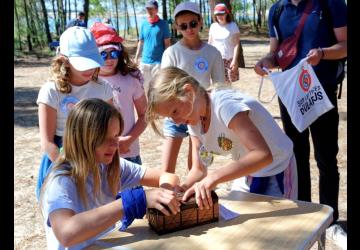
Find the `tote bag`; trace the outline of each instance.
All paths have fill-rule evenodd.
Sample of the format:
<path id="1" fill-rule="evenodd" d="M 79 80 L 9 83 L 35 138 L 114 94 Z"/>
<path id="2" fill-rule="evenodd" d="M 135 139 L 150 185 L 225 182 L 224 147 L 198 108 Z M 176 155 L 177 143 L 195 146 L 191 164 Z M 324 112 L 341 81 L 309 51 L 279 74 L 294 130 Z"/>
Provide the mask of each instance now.
<path id="1" fill-rule="evenodd" d="M 306 60 L 308 59 L 304 57 L 297 65 L 290 69 L 282 72 L 277 72 L 269 73 L 269 76 L 273 84 L 277 94 L 289 113 L 292 122 L 299 132 L 302 132 L 319 117 L 334 107 L 329 100 L 312 67 Z"/>

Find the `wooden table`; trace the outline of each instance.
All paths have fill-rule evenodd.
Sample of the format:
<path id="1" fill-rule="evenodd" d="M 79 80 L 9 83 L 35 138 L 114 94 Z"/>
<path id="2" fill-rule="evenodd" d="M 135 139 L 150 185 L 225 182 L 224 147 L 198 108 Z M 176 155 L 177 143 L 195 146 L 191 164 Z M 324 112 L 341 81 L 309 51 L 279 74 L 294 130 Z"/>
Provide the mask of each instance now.
<path id="1" fill-rule="evenodd" d="M 295 201 L 274 197 L 241 192 L 237 191 L 216 190 L 219 197 L 219 203 L 241 215 L 237 218 L 227 221 L 221 218 L 218 222 L 187 229 L 159 236 L 149 228 L 147 219 L 135 220 L 126 232 L 112 231 L 108 235 L 97 241 L 87 249 L 93 250 L 98 249 L 168 249 L 172 250 L 179 249 L 197 249 L 201 250 L 214 249 L 264 249 L 268 250 L 273 249 L 308 249 L 317 241 L 319 241 L 319 248 L 325 248 L 325 231 L 332 221 L 333 209 L 329 206 L 307 202 L 299 201 Z"/>

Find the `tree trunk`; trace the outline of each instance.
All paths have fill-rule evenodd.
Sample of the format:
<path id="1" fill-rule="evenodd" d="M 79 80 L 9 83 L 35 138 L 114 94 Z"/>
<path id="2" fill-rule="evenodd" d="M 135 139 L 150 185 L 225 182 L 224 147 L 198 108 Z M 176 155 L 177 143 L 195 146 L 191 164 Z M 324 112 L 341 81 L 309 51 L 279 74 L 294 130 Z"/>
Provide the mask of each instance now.
<path id="1" fill-rule="evenodd" d="M 256 0 L 253 0 L 253 24 L 255 28 L 257 33 L 259 33 L 259 28 L 256 21 Z"/>
<path id="2" fill-rule="evenodd" d="M 86 26 L 87 28 L 88 19 L 89 15 L 88 17 L 89 9 L 89 0 L 84 0 L 83 10 L 85 14 L 85 21 L 84 19 Z"/>
<path id="3" fill-rule="evenodd" d="M 71 2 L 72 1 L 68 0 L 68 14 L 69 12 L 68 16 L 68 20 L 71 20 Z"/>
<path id="4" fill-rule="evenodd" d="M 31 32 L 31 36 L 32 40 L 35 45 L 35 47 L 40 46 L 42 49 L 42 45 L 39 39 L 38 30 L 36 26 L 41 22 L 37 20 L 39 19 L 39 17 L 37 12 L 36 10 L 36 6 L 34 6 L 34 2 L 32 1 L 29 2 L 28 10 L 30 22 Z"/>
<path id="5" fill-rule="evenodd" d="M 75 17 L 77 17 L 77 0 L 73 1 L 75 2 Z"/>
<path id="6" fill-rule="evenodd" d="M 162 0 L 162 8 L 163 16 L 163 20 L 167 20 L 168 19 L 167 14 L 167 8 L 166 3 L 167 1 L 166 0 Z"/>
<path id="7" fill-rule="evenodd" d="M 137 38 L 139 37 L 138 26 L 137 22 L 137 18 L 135 8 L 134 0 L 131 0 L 132 5 L 133 9 L 133 10 L 135 21 L 136 32 Z"/>
<path id="8" fill-rule="evenodd" d="M 58 16 L 58 20 L 60 28 L 59 33 L 61 34 L 65 29 L 66 24 L 65 22 L 63 6 L 62 0 L 57 0 L 57 6 Z"/>
<path id="9" fill-rule="evenodd" d="M 47 39 L 48 44 L 52 42 L 51 34 L 50 32 L 48 20 L 48 16 L 45 4 L 45 0 L 40 0 L 40 1 L 42 8 L 44 19 L 45 28 Z"/>
<path id="10" fill-rule="evenodd" d="M 129 36 L 130 32 L 131 25 L 130 21 L 128 9 L 127 0 L 123 1 L 125 2 L 125 15 L 127 27 L 126 31 L 127 29 L 127 33 Z"/>
<path id="11" fill-rule="evenodd" d="M 24 6 L 25 15 L 26 19 L 27 29 L 27 34 L 28 50 L 31 51 L 32 51 L 33 47 L 32 49 L 31 37 L 30 30 L 29 19 L 28 15 L 27 6 L 26 0 L 23 0 Z"/>
<path id="12" fill-rule="evenodd" d="M 37 43 L 38 46 L 39 44 L 41 49 L 42 48 L 45 46 L 43 38 L 43 33 L 41 32 L 39 32 L 43 30 L 43 23 L 40 18 L 39 16 L 39 12 L 37 6 L 37 2 L 33 1 L 30 1 L 30 4 L 32 12 L 34 16 L 31 21 L 32 21 L 33 30 L 33 34 Z"/>
<path id="13" fill-rule="evenodd" d="M 16 5 L 16 1 L 14 1 L 15 17 L 16 15 L 17 25 L 17 32 L 19 43 L 19 50 L 22 50 L 22 46 L 20 32 L 21 34 L 20 28 L 20 24 L 18 14 Z"/>
<path id="14" fill-rule="evenodd" d="M 68 21 L 67 18 L 67 0 L 64 0 L 63 4 L 64 10 L 64 21 L 65 25 L 66 25 Z"/>
<path id="15" fill-rule="evenodd" d="M 263 1 L 259 0 L 259 4 L 257 8 L 257 24 L 260 29 L 262 25 L 262 21 L 261 17 L 262 19 L 262 13 L 261 15 L 262 11 L 262 2 Z"/>
<path id="16" fill-rule="evenodd" d="M 55 6 L 55 0 L 52 0 L 52 6 L 54 18 L 54 21 L 56 33 L 58 37 L 60 36 L 59 25 L 58 20 L 56 15 Z"/>
<path id="17" fill-rule="evenodd" d="M 124 31 L 123 35 L 124 39 L 126 38 L 127 22 L 126 13 L 126 8 L 127 4 L 126 6 L 126 0 L 124 2 L 124 11 L 125 9 L 124 14 L 125 12 L 124 17 L 124 30 L 123 33 Z"/>
<path id="18" fill-rule="evenodd" d="M 116 16 L 116 23 L 117 31 L 119 34 L 119 17 L 118 8 L 118 4 L 117 0 L 114 0 L 115 4 Z"/>

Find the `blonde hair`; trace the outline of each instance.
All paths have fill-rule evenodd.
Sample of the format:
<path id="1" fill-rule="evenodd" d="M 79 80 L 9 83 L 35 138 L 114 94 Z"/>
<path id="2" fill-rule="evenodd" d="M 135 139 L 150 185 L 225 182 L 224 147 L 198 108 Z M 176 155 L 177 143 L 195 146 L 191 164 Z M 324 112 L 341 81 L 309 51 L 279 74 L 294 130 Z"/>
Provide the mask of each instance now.
<path id="1" fill-rule="evenodd" d="M 63 139 L 63 150 L 55 162 L 44 182 L 41 192 L 41 200 L 47 184 L 51 178 L 58 176 L 70 176 L 74 181 L 81 200 L 86 208 L 88 205 L 88 201 L 86 189 L 86 182 L 88 177 L 92 176 L 94 185 L 93 190 L 94 198 L 98 196 L 100 192 L 101 178 L 99 168 L 95 158 L 95 150 L 104 142 L 108 129 L 108 125 L 111 118 L 119 119 L 120 127 L 119 136 L 124 128 L 123 118 L 120 113 L 111 105 L 100 99 L 94 98 L 82 100 L 75 105 L 69 113 L 66 123 Z M 107 180 L 110 189 L 115 198 L 120 186 L 120 166 L 118 149 L 116 152 L 111 163 L 107 167 Z"/>
<path id="2" fill-rule="evenodd" d="M 60 92 L 65 94 L 70 93 L 71 93 L 72 89 L 70 82 L 70 64 L 66 56 L 59 54 L 53 58 L 51 65 L 51 70 L 52 80 L 56 82 L 56 87 Z M 94 73 L 92 77 L 93 82 L 98 82 L 98 76 L 100 68 L 97 68 Z"/>
<path id="3" fill-rule="evenodd" d="M 201 86 L 197 80 L 188 74 L 184 71 L 178 68 L 173 66 L 169 66 L 158 71 L 154 78 L 150 81 L 149 86 L 147 93 L 148 104 L 146 112 L 146 119 L 151 125 L 153 129 L 157 134 L 162 136 L 156 124 L 156 120 L 159 118 L 155 110 L 155 106 L 160 103 L 167 101 L 176 100 L 176 99 L 180 100 L 185 97 L 185 92 L 183 86 L 190 83 L 196 92 L 204 93 L 205 89 Z"/>

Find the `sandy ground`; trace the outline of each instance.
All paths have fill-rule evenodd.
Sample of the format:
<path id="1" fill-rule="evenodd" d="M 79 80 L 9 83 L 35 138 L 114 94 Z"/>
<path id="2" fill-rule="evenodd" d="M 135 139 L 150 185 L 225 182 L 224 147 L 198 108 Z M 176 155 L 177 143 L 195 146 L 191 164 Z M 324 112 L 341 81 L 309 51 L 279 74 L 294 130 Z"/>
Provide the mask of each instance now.
<path id="1" fill-rule="evenodd" d="M 46 249 L 46 240 L 40 211 L 35 199 L 35 189 L 39 164 L 41 157 L 36 99 L 40 87 L 49 76 L 49 66 L 50 58 L 25 57 L 27 58 L 16 58 L 14 66 L 14 94 L 15 98 L 14 105 L 14 150 L 15 154 L 14 189 L 14 239 L 15 249 Z M 268 51 L 268 41 L 264 38 L 246 37 L 242 40 L 245 58 L 246 68 L 240 70 L 240 80 L 232 85 L 253 96 L 257 97 L 260 81 L 260 77 L 256 75 L 252 68 L 257 60 Z M 338 161 L 340 176 L 340 187 L 339 206 L 340 218 L 346 225 L 347 217 L 347 111 L 346 103 L 347 95 L 347 81 L 344 80 L 342 99 L 339 100 L 340 123 L 339 130 L 339 148 Z M 140 138 L 141 148 L 141 155 L 144 165 L 155 168 L 160 168 L 162 139 L 156 136 L 149 126 Z M 179 155 L 176 173 L 183 177 L 187 174 L 186 164 L 188 143 L 186 139 L 183 144 Z M 318 202 L 318 171 L 313 157 L 311 157 L 312 189 L 313 202 Z M 271 103 L 264 104 L 281 127 L 276 97 Z M 273 88 L 269 81 L 264 83 L 261 99 L 266 101 L 270 100 L 274 93 Z M 217 157 L 211 169 L 221 166 L 229 159 L 225 157 Z M 338 249 L 335 245 L 327 241 L 327 249 Z M 220 184 L 220 187 L 228 188 L 230 183 Z M 311 248 L 316 249 L 317 245 Z"/>

